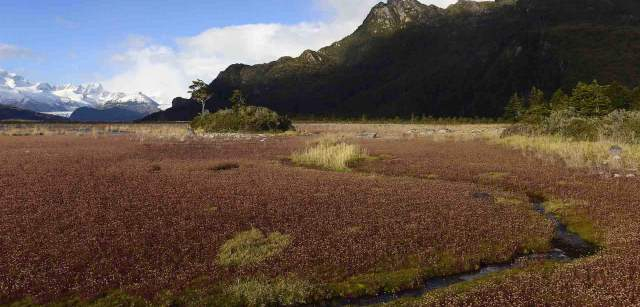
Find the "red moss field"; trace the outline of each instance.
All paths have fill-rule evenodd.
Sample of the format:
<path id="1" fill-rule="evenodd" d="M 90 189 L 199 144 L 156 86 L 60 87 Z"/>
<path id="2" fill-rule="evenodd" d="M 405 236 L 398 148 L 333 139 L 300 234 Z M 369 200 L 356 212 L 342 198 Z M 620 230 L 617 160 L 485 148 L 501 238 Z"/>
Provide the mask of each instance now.
<path id="1" fill-rule="evenodd" d="M 521 269 L 463 287 L 444 288 L 419 299 L 401 300 L 393 304 L 424 305 L 629 305 L 640 304 L 640 232 L 637 179 L 606 179 L 479 140 L 435 142 L 427 139 L 357 140 L 374 158 L 360 163 L 349 172 L 334 172 L 298 167 L 286 161 L 292 152 L 304 147 L 309 138 L 296 136 L 230 140 L 144 141 L 126 136 L 0 136 L 0 303 L 86 305 L 104 303 L 107 297 L 143 305 L 243 305 L 312 303 L 333 297 L 345 297 L 409 289 L 425 278 L 475 270 L 484 264 L 508 262 L 517 255 L 547 251 L 554 229 L 546 218 L 532 210 L 526 195 L 536 193 L 555 199 L 572 200 L 571 212 L 590 226 L 591 234 L 603 248 L 597 255 L 566 264 L 532 263 Z M 225 265 L 220 254 L 232 241 L 251 231 L 265 235 L 251 242 L 269 243 L 270 238 L 281 238 L 278 244 L 249 251 L 261 257 L 235 259 L 244 265 Z M 259 280 L 261 286 L 284 279 L 301 283 L 301 288 L 265 286 L 296 297 L 291 300 L 252 298 L 237 285 Z"/>

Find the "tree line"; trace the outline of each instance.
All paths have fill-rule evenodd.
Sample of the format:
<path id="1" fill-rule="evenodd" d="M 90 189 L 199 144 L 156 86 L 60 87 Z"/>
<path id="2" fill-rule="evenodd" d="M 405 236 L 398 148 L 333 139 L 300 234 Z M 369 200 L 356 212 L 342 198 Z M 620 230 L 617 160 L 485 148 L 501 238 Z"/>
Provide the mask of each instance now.
<path id="1" fill-rule="evenodd" d="M 534 123 L 538 123 L 555 111 L 561 111 L 571 109 L 578 115 L 584 117 L 599 117 L 604 116 L 616 110 L 636 110 L 640 111 L 640 87 L 631 89 L 616 82 L 606 85 L 602 85 L 595 80 L 590 83 L 580 82 L 567 94 L 561 89 L 556 90 L 551 97 L 547 99 L 544 92 L 534 86 L 530 91 L 528 95 L 523 97 L 516 93 L 511 97 L 505 108 L 504 118 L 511 121 Z"/>

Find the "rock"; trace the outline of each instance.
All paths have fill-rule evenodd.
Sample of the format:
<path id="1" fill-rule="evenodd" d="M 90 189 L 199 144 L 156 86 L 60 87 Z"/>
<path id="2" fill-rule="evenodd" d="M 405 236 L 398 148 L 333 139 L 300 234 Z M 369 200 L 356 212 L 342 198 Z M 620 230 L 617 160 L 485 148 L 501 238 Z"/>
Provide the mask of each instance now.
<path id="1" fill-rule="evenodd" d="M 613 177 L 616 178 L 620 178 L 623 176 L 620 174 L 614 174 Z"/>
<path id="2" fill-rule="evenodd" d="M 359 136 L 357 137 L 362 138 L 366 138 L 373 139 L 378 138 L 378 134 L 374 132 L 363 132 L 357 135 Z"/>
<path id="3" fill-rule="evenodd" d="M 442 128 L 444 129 L 439 129 L 437 132 L 440 134 L 448 134 L 454 132 L 454 131 L 448 128 Z"/>
<path id="4" fill-rule="evenodd" d="M 634 174 L 629 174 L 625 176 L 628 178 L 634 178 L 637 176 Z"/>

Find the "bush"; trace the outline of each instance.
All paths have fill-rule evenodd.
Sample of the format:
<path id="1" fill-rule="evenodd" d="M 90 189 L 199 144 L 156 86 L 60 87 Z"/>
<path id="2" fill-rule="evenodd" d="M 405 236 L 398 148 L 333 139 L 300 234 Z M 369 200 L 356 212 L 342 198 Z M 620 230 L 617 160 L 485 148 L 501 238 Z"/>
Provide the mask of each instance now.
<path id="1" fill-rule="evenodd" d="M 267 108 L 252 106 L 240 106 L 235 109 L 227 109 L 197 117 L 192 122 L 190 127 L 194 130 L 210 133 L 221 132 L 247 132 L 286 131 L 293 128 L 292 123 L 286 116 L 282 116 Z"/>
<path id="2" fill-rule="evenodd" d="M 598 140 L 599 136 L 599 124 L 597 120 L 598 119 L 576 117 L 569 120 L 564 128 L 559 134 L 574 141 L 594 141 Z"/>
<path id="3" fill-rule="evenodd" d="M 240 233 L 225 243 L 220 249 L 218 256 L 218 264 L 225 266 L 245 266 L 262 262 L 267 259 L 280 253 L 291 243 L 291 237 L 277 232 L 271 233 L 266 237 L 259 229 L 254 228 L 248 231 Z"/>
<path id="4" fill-rule="evenodd" d="M 611 113 L 602 119 L 602 123 L 601 134 L 608 139 L 614 141 L 622 143 L 631 143 L 635 144 L 640 143 L 640 112 L 618 110 Z"/>
<path id="5" fill-rule="evenodd" d="M 576 141 L 589 141 L 606 140 L 620 143 L 635 144 L 640 144 L 640 112 L 634 111 L 616 110 L 603 117 L 585 117 L 581 116 L 572 108 L 568 108 L 563 110 L 554 111 L 538 125 L 521 123 L 517 123 L 509 127 L 503 132 L 502 136 L 505 137 L 517 135 L 531 136 L 538 135 L 552 135 L 559 136 Z"/>
<path id="6" fill-rule="evenodd" d="M 531 136 L 540 134 L 539 130 L 540 130 L 537 126 L 530 124 L 518 123 L 516 123 L 508 127 L 502 132 L 501 137 L 507 137 L 516 135 Z"/>

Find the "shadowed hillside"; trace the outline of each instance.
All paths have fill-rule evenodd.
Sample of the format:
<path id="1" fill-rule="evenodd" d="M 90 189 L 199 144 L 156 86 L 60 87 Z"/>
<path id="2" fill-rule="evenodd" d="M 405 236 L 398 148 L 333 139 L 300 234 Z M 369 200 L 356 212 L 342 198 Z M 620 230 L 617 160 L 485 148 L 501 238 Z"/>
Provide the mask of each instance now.
<path id="1" fill-rule="evenodd" d="M 579 81 L 599 80 L 605 83 L 616 82 L 635 87 L 640 75 L 640 3 L 628 0 L 504 0 L 493 2 L 477 2 L 462 0 L 446 9 L 424 5 L 414 0 L 390 0 L 374 7 L 362 25 L 349 37 L 317 51 L 307 50 L 298 58 L 284 57 L 272 63 L 251 66 L 236 64 L 221 73 L 210 85 L 215 94 L 207 104 L 211 110 L 229 105 L 227 100 L 234 89 L 241 89 L 252 103 L 291 115 L 319 115 L 387 117 L 416 115 L 497 117 L 501 114 L 508 97 L 516 91 L 524 93 L 534 85 L 548 92 L 560 88 L 571 88 Z M 174 108 L 150 116 L 147 120 L 189 120 L 199 112 L 199 105 L 184 99 L 176 99 Z"/>

